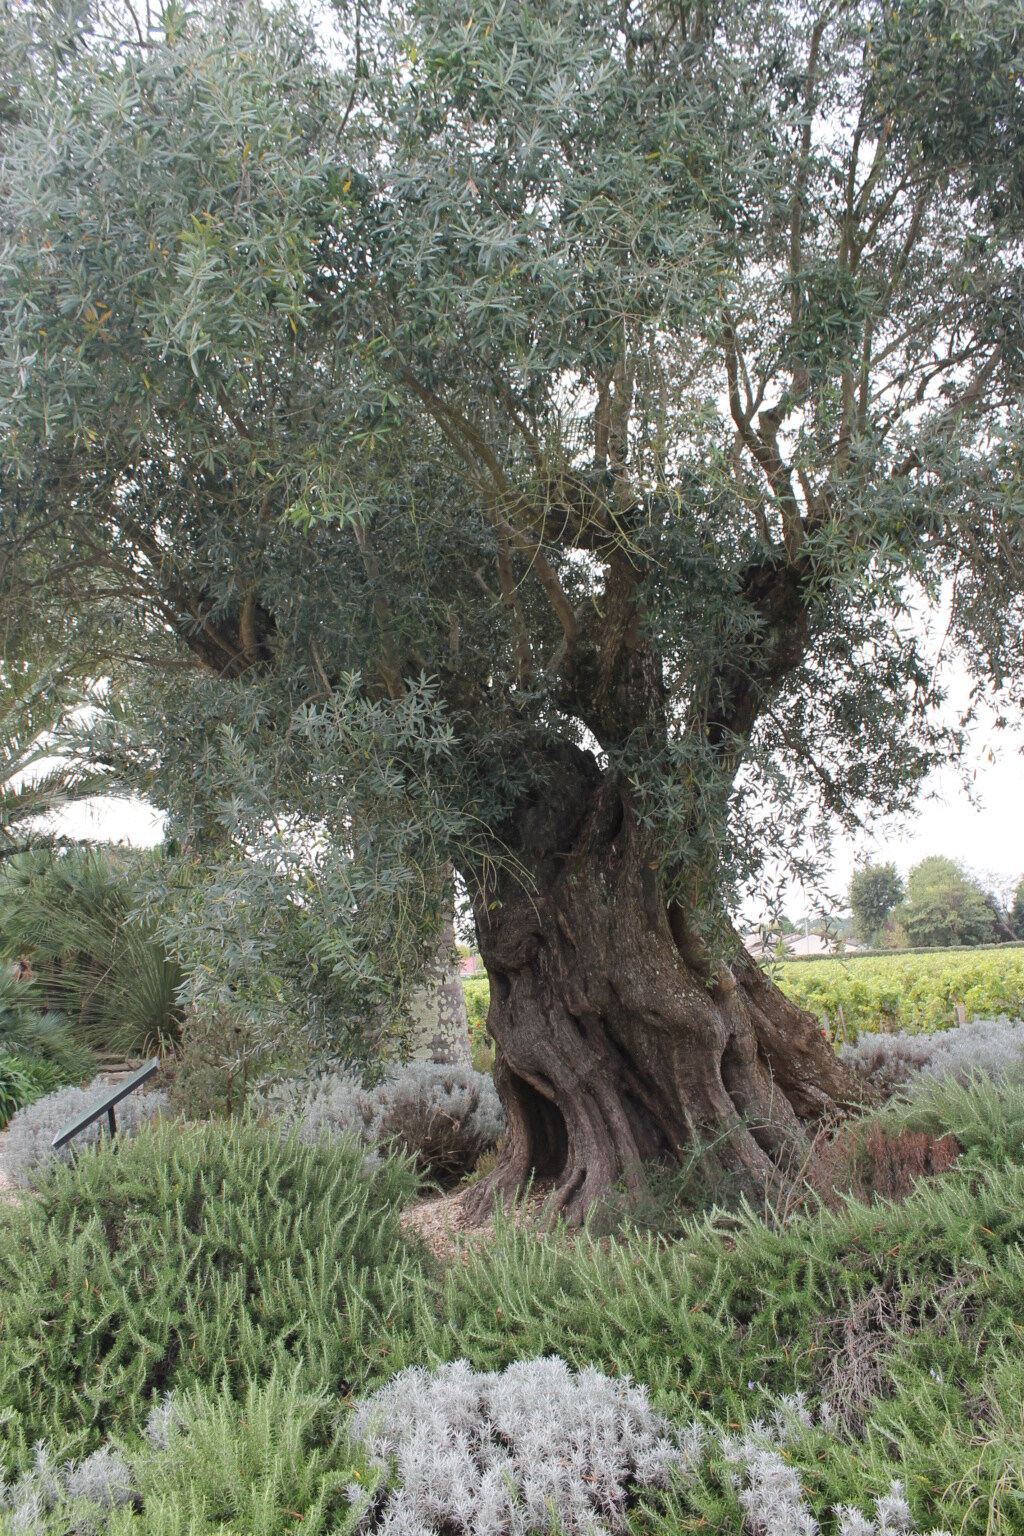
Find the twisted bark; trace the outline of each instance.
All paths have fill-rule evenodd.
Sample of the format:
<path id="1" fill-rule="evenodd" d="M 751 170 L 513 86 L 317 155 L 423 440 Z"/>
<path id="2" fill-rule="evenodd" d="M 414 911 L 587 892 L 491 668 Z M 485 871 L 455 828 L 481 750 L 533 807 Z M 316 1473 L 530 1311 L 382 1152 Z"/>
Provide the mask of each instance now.
<path id="1" fill-rule="evenodd" d="M 508 1116 L 508 1128 L 499 1165 L 476 1195 L 481 1211 L 497 1193 L 511 1197 L 533 1173 L 555 1178 L 554 1208 L 574 1223 L 620 1179 L 637 1186 L 650 1160 L 677 1160 L 700 1138 L 717 1137 L 724 1160 L 745 1176 L 772 1182 L 803 1140 L 805 1125 L 857 1100 L 856 1083 L 837 1058 L 812 1017 L 791 1004 L 745 954 L 712 972 L 700 946 L 687 939 L 682 913 L 668 910 L 660 894 L 657 866 L 620 784 L 601 772 L 591 755 L 568 746 L 548 758 L 545 783 L 520 804 L 506 834 L 521 863 L 518 874 L 505 869 L 490 890 L 477 886 L 476 917 L 479 947 L 492 984 L 488 1028 L 496 1043 L 495 1079 Z"/>

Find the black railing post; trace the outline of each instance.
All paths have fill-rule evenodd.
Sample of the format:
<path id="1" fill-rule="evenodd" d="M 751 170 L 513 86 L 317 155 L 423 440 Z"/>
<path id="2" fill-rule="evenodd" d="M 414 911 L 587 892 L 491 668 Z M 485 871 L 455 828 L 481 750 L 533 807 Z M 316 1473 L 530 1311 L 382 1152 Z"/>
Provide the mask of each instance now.
<path id="1" fill-rule="evenodd" d="M 159 1059 L 153 1058 L 125 1082 L 114 1088 L 100 1102 L 55 1136 L 52 1143 L 53 1150 L 61 1148 L 105 1114 L 107 1118 L 110 1135 L 113 1142 L 117 1131 L 114 1106 L 154 1076 L 160 1067 Z"/>

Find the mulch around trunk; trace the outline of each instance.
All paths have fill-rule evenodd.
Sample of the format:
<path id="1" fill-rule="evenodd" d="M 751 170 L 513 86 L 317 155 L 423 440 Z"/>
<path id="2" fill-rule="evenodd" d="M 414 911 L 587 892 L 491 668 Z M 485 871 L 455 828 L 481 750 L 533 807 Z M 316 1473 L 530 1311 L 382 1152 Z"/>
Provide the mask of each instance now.
<path id="1" fill-rule="evenodd" d="M 492 1215 L 481 1222 L 471 1219 L 466 1208 L 475 1186 L 469 1186 L 416 1202 L 403 1211 L 400 1218 L 402 1230 L 421 1237 L 439 1263 L 449 1263 L 460 1249 L 479 1252 L 484 1243 L 494 1236 L 494 1220 Z M 553 1181 L 538 1181 L 532 1186 L 527 1197 L 508 1213 L 517 1227 L 534 1227 L 539 1236 L 546 1228 L 544 1207 L 554 1187 Z"/>

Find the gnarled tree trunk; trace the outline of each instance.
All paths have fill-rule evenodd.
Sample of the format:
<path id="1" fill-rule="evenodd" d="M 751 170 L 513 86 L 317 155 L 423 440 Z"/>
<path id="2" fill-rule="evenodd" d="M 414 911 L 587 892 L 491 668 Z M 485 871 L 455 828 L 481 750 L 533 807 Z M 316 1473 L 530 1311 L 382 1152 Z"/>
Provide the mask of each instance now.
<path id="1" fill-rule="evenodd" d="M 618 1180 L 640 1183 L 645 1161 L 679 1159 L 697 1138 L 719 1137 L 723 1158 L 749 1177 L 772 1180 L 799 1151 L 806 1125 L 857 1099 L 857 1089 L 810 1015 L 792 1005 L 745 954 L 712 972 L 703 947 L 688 937 L 683 913 L 668 910 L 660 894 L 655 856 L 630 809 L 628 793 L 587 754 L 569 746 L 549 758 L 545 786 L 521 804 L 506 832 L 522 868 L 502 871 L 497 888 L 480 889 L 476 905 L 477 940 L 492 984 L 488 1028 L 496 1043 L 495 1079 L 509 1119 L 502 1158 L 477 1195 L 481 1209 L 495 1194 L 512 1195 L 534 1172 L 556 1178 L 554 1207 L 574 1223 Z"/>

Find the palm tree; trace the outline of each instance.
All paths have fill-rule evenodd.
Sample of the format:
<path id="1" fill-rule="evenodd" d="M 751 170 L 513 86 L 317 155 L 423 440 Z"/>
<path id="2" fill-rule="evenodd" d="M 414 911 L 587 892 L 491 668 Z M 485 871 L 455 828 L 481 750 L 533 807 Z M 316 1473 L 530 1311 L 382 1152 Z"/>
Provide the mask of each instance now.
<path id="1" fill-rule="evenodd" d="M 0 861 L 24 849 L 34 842 L 52 840 L 51 822 L 53 813 L 101 788 L 105 775 L 96 765 L 73 751 L 54 756 L 53 734 L 74 710 L 87 701 L 87 690 L 71 682 L 60 657 L 40 661 L 4 657 L 0 664 Z"/>

